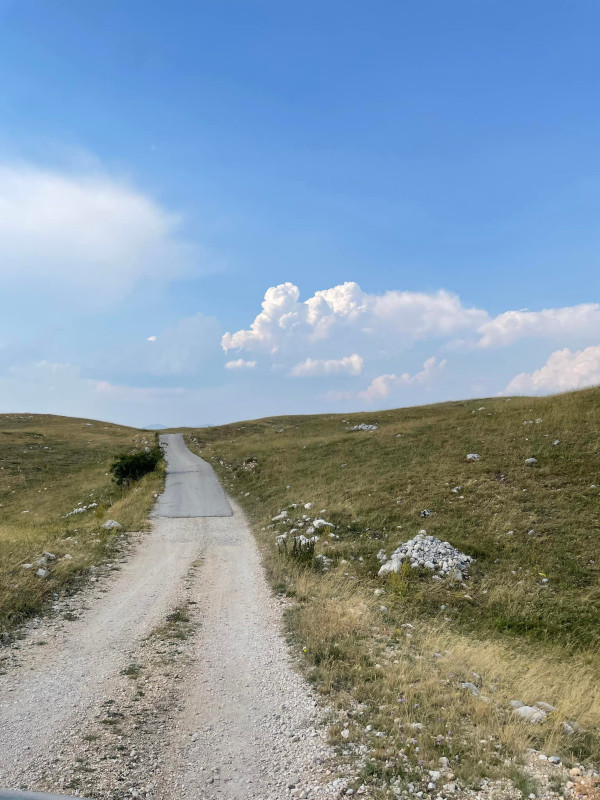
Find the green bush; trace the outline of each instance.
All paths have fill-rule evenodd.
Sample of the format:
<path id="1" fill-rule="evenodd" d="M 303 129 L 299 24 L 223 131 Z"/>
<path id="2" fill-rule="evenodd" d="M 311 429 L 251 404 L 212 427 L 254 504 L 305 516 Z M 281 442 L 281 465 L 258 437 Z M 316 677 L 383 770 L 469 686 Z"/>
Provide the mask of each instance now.
<path id="1" fill-rule="evenodd" d="M 158 445 L 148 450 L 132 454 L 122 454 L 117 456 L 110 469 L 118 486 L 122 486 L 138 480 L 155 469 L 163 457 L 162 450 Z"/>

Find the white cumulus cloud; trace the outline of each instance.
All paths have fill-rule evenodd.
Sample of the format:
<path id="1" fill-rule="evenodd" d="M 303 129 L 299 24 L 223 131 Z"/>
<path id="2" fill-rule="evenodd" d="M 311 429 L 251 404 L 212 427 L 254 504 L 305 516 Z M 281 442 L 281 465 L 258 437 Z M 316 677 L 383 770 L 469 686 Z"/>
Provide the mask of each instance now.
<path id="1" fill-rule="evenodd" d="M 394 387 L 409 386 L 422 386 L 432 382 L 435 378 L 444 368 L 447 362 L 445 359 L 438 361 L 435 357 L 431 357 L 424 362 L 422 370 L 414 375 L 408 373 L 404 373 L 400 375 L 392 374 L 385 374 L 375 377 L 369 386 L 357 394 L 361 399 L 369 403 L 378 401 L 388 397 Z"/>
<path id="2" fill-rule="evenodd" d="M 197 248 L 180 235 L 181 218 L 126 182 L 103 173 L 84 174 L 47 169 L 25 163 L 0 164 L 0 287 L 26 287 L 29 292 L 43 290 L 56 299 L 90 307 L 100 308 L 122 298 L 138 283 L 144 279 L 161 281 L 192 274 L 197 270 L 199 255 Z"/>
<path id="3" fill-rule="evenodd" d="M 229 361 L 225 364 L 225 368 L 231 370 L 235 370 L 252 369 L 256 367 L 256 361 L 245 360 L 241 358 Z"/>
<path id="4" fill-rule="evenodd" d="M 456 294 L 442 290 L 432 293 L 400 291 L 389 291 L 382 294 L 370 294 L 363 291 L 356 282 L 348 282 L 316 293 L 304 301 L 300 301 L 300 290 L 293 284 L 288 282 L 268 289 L 262 303 L 262 310 L 248 328 L 225 334 L 222 340 L 223 350 L 228 351 L 234 349 L 253 351 L 264 350 L 275 352 L 285 348 L 298 348 L 305 342 L 317 342 L 334 338 L 336 333 L 345 338 L 349 332 L 360 340 L 378 338 L 397 346 L 408 346 L 417 341 L 451 336 L 464 329 L 475 330 L 490 318 L 485 311 L 475 308 L 465 308 Z"/>
<path id="5" fill-rule="evenodd" d="M 293 367 L 290 373 L 293 377 L 318 377 L 334 375 L 340 375 L 357 376 L 362 373 L 364 364 L 363 358 L 357 354 L 352 355 L 338 359 L 315 359 L 309 358 Z"/>
<path id="6" fill-rule="evenodd" d="M 512 379 L 502 394 L 506 395 L 519 394 L 542 394 L 577 389 L 600 384 L 600 345 L 573 352 L 568 347 L 552 353 L 545 364 L 539 369 L 531 373 L 520 373 Z"/>
<path id="7" fill-rule="evenodd" d="M 592 336 L 597 339 L 600 335 L 600 304 L 588 303 L 574 306 L 533 311 L 525 310 L 504 312 L 493 319 L 482 324 L 477 331 L 482 335 L 478 346 L 485 348 L 510 345 L 520 339 L 527 337 L 545 338 L 578 336 L 583 337 Z"/>

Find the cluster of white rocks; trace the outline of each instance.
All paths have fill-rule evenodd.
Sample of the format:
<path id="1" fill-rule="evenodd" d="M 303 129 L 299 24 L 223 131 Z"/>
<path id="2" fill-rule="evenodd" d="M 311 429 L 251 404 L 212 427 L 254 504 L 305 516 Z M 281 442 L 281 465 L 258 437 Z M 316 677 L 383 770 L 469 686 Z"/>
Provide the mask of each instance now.
<path id="1" fill-rule="evenodd" d="M 74 515 L 82 513 L 90 509 L 96 508 L 99 505 L 95 502 L 88 505 L 81 505 L 74 509 L 70 512 L 64 515 L 64 519 Z"/>
<path id="2" fill-rule="evenodd" d="M 294 540 L 298 545 L 303 546 L 310 544 L 315 544 L 320 540 L 320 536 L 316 534 L 316 531 L 324 532 L 328 527 L 331 531 L 329 535 L 330 539 L 338 539 L 337 534 L 333 534 L 334 524 L 320 517 L 312 518 L 304 513 L 300 518 L 291 518 L 287 509 L 285 509 L 271 519 L 272 523 L 291 525 L 290 530 L 277 535 L 276 539 L 278 547 L 282 547 L 288 536 Z M 309 510 L 313 508 L 313 503 L 308 502 L 303 504 L 304 509 Z M 298 508 L 298 504 L 293 502 L 290 507 L 292 510 Z"/>
<path id="3" fill-rule="evenodd" d="M 347 429 L 349 431 L 374 431 L 378 430 L 378 426 L 375 424 L 371 424 L 361 423 Z"/>
<path id="4" fill-rule="evenodd" d="M 462 580 L 474 558 L 463 553 L 449 543 L 427 535 L 425 530 L 421 530 L 418 535 L 403 544 L 392 553 L 389 559 L 385 561 L 379 571 L 379 575 L 383 576 L 391 572 L 399 572 L 404 562 L 409 563 L 412 568 L 424 567 L 442 576 L 449 576 L 457 580 Z M 382 561 L 384 554 L 380 552 L 377 557 Z"/>

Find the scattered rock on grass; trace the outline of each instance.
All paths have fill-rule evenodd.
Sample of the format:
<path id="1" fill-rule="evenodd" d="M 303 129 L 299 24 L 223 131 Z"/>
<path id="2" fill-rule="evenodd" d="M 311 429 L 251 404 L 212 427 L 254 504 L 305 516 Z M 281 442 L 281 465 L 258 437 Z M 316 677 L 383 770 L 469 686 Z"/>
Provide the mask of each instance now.
<path id="1" fill-rule="evenodd" d="M 522 704 L 516 706 L 515 704 L 521 701 L 511 701 L 509 705 L 511 705 L 514 714 L 518 716 L 522 719 L 530 723 L 535 724 L 542 722 L 547 717 L 547 712 L 542 709 L 535 706 L 530 706 Z"/>
<path id="2" fill-rule="evenodd" d="M 115 520 L 111 519 L 104 523 L 101 527 L 105 530 L 122 530 L 122 525 Z"/>
<path id="3" fill-rule="evenodd" d="M 319 518 L 314 520 L 312 524 L 313 524 L 314 528 L 318 530 L 319 529 L 323 527 L 329 527 L 333 528 L 335 527 L 332 523 L 328 522 L 321 518 Z"/>
<path id="4" fill-rule="evenodd" d="M 579 726 L 575 722 L 570 720 L 571 721 L 565 721 L 561 723 L 561 727 L 564 733 L 568 735 L 572 735 L 579 730 Z"/>
<path id="5" fill-rule="evenodd" d="M 475 453 L 468 453 L 466 457 L 467 462 L 474 462 L 480 460 L 480 455 Z"/>
<path id="6" fill-rule="evenodd" d="M 552 713 L 556 712 L 557 708 L 554 706 L 544 701 L 540 701 L 535 704 L 535 706 L 547 712 Z"/>

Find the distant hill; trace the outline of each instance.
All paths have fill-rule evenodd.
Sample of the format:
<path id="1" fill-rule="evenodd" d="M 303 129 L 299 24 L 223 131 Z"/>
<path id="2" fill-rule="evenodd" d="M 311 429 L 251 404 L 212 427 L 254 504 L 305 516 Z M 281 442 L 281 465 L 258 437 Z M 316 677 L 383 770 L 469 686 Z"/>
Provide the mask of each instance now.
<path id="1" fill-rule="evenodd" d="M 145 430 L 161 430 L 170 427 L 163 424 L 157 424 L 159 423 L 156 424 L 151 424 L 143 426 L 144 431 Z"/>

